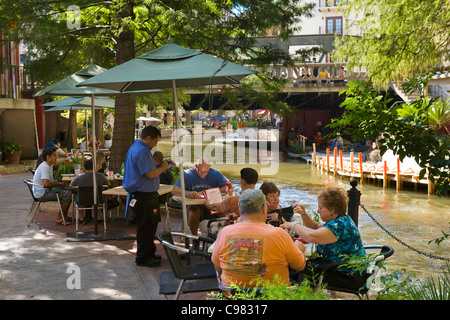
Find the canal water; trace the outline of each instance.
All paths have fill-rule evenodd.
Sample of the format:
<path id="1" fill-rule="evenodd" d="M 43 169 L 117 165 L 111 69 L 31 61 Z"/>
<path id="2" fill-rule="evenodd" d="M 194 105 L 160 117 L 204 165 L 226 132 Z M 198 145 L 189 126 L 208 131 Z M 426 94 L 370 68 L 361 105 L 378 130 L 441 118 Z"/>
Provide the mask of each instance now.
<path id="1" fill-rule="evenodd" d="M 426 188 L 415 191 L 411 188 L 397 192 L 394 186 L 384 190 L 382 186 L 366 182 L 356 187 L 361 193 L 361 202 L 369 212 L 386 230 L 411 247 L 434 256 L 450 258 L 450 238 L 438 245 L 429 241 L 442 236 L 442 231 L 448 231 L 450 219 L 450 199 L 427 194 Z M 213 168 L 218 169 L 231 181 L 235 188 L 239 189 L 239 173 L 242 167 L 254 167 L 259 173 L 266 172 L 260 176 L 260 180 L 257 187 L 264 181 L 274 181 L 281 191 L 279 204 L 283 207 L 296 203 L 304 204 L 308 212 L 317 211 L 317 195 L 323 188 L 328 186 L 341 187 L 348 191 L 351 187 L 348 178 L 336 177 L 316 169 L 304 162 L 285 158 L 282 153 L 275 155 L 276 164 L 262 161 L 258 156 L 258 164 L 250 159 L 260 150 L 249 148 L 234 148 L 230 152 L 223 152 L 223 160 L 213 164 Z M 433 259 L 414 251 L 401 244 L 382 229 L 360 208 L 359 213 L 359 229 L 364 245 L 388 245 L 394 248 L 395 252 L 393 256 L 388 259 L 387 271 L 393 271 L 404 268 L 409 273 L 414 274 L 419 278 L 441 274 L 445 261 L 437 259 Z M 178 158 L 178 152 L 170 138 L 162 138 L 156 148 L 168 158 L 172 158 L 175 162 Z M 189 161 L 184 158 L 184 162 L 192 162 L 184 168 L 186 169 L 193 163 L 198 156 L 192 147 Z M 202 150 L 209 154 L 211 145 L 204 142 Z M 239 156 L 245 153 L 247 162 L 237 161 Z"/>

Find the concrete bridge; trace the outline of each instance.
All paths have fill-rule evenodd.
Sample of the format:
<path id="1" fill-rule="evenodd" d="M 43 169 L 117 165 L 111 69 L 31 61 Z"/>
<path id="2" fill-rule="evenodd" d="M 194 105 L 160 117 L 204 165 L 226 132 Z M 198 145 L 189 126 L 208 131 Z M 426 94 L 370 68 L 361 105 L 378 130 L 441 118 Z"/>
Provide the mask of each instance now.
<path id="1" fill-rule="evenodd" d="M 300 49 L 309 49 L 313 47 L 319 47 L 323 49 L 323 53 L 318 58 L 316 63 L 311 62 L 303 63 L 296 63 L 292 66 L 272 65 L 267 66 L 268 71 L 273 73 L 277 78 L 288 80 L 287 84 L 280 92 L 292 94 L 313 93 L 338 93 L 346 87 L 346 83 L 358 79 L 365 79 L 365 74 L 364 70 L 346 70 L 345 64 L 325 63 L 326 55 L 333 51 L 335 38 L 341 35 L 327 34 L 319 34 L 317 35 L 298 35 L 289 37 L 286 41 L 283 41 L 276 36 L 257 37 L 255 46 L 272 45 L 287 52 L 292 53 Z M 188 88 L 184 90 L 188 94 L 220 94 L 222 86 L 210 86 L 212 87 L 194 88 Z M 262 86 L 258 85 L 253 88 L 259 91 Z M 320 76 L 322 71 L 325 76 Z"/>

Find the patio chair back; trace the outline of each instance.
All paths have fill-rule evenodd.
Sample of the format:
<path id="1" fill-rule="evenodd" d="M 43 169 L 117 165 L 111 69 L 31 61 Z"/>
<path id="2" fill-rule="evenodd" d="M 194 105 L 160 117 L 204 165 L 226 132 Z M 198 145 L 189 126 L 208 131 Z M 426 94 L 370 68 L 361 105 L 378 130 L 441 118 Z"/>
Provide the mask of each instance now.
<path id="1" fill-rule="evenodd" d="M 56 194 L 57 200 L 50 200 L 52 199 L 43 200 L 36 198 L 33 192 L 33 185 L 37 185 L 32 181 L 34 180 L 26 179 L 25 178 L 24 182 L 27 186 L 30 192 L 31 196 L 33 200 L 32 205 L 27 215 L 27 219 L 29 216 L 30 218 L 27 226 L 30 227 L 31 224 L 36 221 L 36 219 L 39 213 L 40 204 L 44 202 L 58 202 L 60 212 L 61 212 L 62 217 L 64 225 L 65 225 L 65 220 L 61 205 L 60 199 L 58 194 Z M 39 186 L 42 187 L 44 186 Z"/>
<path id="2" fill-rule="evenodd" d="M 349 293 L 357 295 L 360 300 L 362 300 L 364 294 L 369 301 L 369 290 L 383 262 L 388 258 L 393 255 L 394 251 L 391 247 L 385 245 L 381 246 L 364 246 L 365 250 L 379 250 L 379 254 L 370 262 L 368 268 L 362 273 L 361 277 L 354 278 L 350 274 L 347 281 L 342 282 L 346 284 L 337 285 L 332 283 L 333 279 L 332 274 L 336 275 L 336 270 L 339 270 L 339 267 L 345 266 L 345 268 L 350 268 L 357 265 L 368 264 L 368 262 L 360 261 L 349 263 L 334 263 L 326 265 L 324 269 L 321 277 L 317 286 L 318 288 L 323 283 L 328 290 Z M 327 273 L 331 275 L 327 279 Z"/>
<path id="3" fill-rule="evenodd" d="M 210 239 L 182 233 L 174 232 L 163 232 L 157 236 L 158 240 L 162 243 L 172 269 L 173 274 L 177 278 L 182 280 L 178 288 L 174 299 L 177 300 L 183 288 L 185 281 L 191 280 L 212 279 L 217 279 L 217 274 L 214 265 L 211 261 L 195 263 L 187 265 L 183 265 L 180 257 L 179 252 L 187 254 L 203 256 L 204 257 L 210 257 L 210 255 L 202 251 L 175 244 L 173 240 L 173 235 L 189 238 L 199 241 L 204 241 L 202 240 L 210 241 Z M 211 289 L 207 290 L 211 292 Z"/>
<path id="4" fill-rule="evenodd" d="M 90 206 L 94 205 L 94 192 L 93 187 L 78 187 L 78 205 L 83 206 Z M 99 204 L 103 204 L 103 198 L 102 194 L 103 188 L 101 185 L 99 188 L 98 186 L 97 197 L 97 203 Z"/>
<path id="5" fill-rule="evenodd" d="M 34 202 L 39 202 L 39 199 L 35 197 L 34 193 L 33 192 L 33 181 L 28 179 L 22 181 L 24 181 L 24 182 L 27 186 L 31 194 L 32 198 Z"/>
<path id="6" fill-rule="evenodd" d="M 78 232 L 79 210 L 84 211 L 93 209 L 94 203 L 94 191 L 92 185 L 87 187 L 77 187 L 78 196 L 78 200 L 76 204 L 76 232 Z M 97 192 L 97 199 L 98 209 L 102 209 L 103 217 L 104 230 L 106 230 L 106 205 L 102 196 L 103 186 L 99 186 Z"/>

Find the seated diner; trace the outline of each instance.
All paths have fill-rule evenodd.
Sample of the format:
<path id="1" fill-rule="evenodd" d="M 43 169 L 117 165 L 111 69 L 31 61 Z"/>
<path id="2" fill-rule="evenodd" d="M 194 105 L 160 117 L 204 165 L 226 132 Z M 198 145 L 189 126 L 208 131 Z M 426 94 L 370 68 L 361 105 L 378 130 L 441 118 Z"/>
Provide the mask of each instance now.
<path id="1" fill-rule="evenodd" d="M 279 226 L 281 224 L 279 221 L 279 214 L 281 213 L 282 218 L 284 222 L 291 221 L 294 211 L 293 206 L 289 206 L 284 208 L 281 207 L 279 203 L 280 197 L 280 191 L 278 187 L 272 182 L 264 182 L 260 187 L 266 197 L 268 204 L 268 209 L 267 222 L 275 226 Z"/>
<path id="2" fill-rule="evenodd" d="M 321 274 L 325 264 L 347 261 L 349 258 L 362 257 L 366 255 L 359 231 L 350 216 L 346 214 L 347 210 L 348 198 L 345 190 L 341 188 L 327 188 L 318 195 L 318 212 L 323 223 L 319 223 L 313 220 L 307 213 L 304 206 L 300 204 L 293 205 L 296 213 L 300 213 L 303 222 L 303 226 L 298 222 L 287 222 L 281 225 L 282 229 L 291 230 L 301 238 L 306 241 L 312 243 L 317 244 L 317 252 L 321 257 L 308 260 L 304 271 L 298 274 L 298 278 L 294 279 L 300 283 L 305 276 L 312 283 L 314 283 L 315 276 Z M 358 283 L 362 276 L 359 272 L 349 273 L 344 267 L 324 275 L 324 282 L 331 285 L 340 286 L 344 283 L 348 286 L 348 282 L 354 283 Z"/>
<path id="3" fill-rule="evenodd" d="M 277 274 L 282 284 L 289 284 L 289 267 L 297 271 L 303 270 L 305 266 L 305 257 L 301 250 L 303 246 L 300 241 L 294 242 L 284 230 L 270 226 L 265 223 L 267 215 L 266 197 L 260 189 L 247 189 L 240 194 L 239 201 L 239 207 L 241 215 L 241 222 L 224 227 L 217 237 L 211 258 L 224 286 L 236 285 L 242 287 L 252 287 L 252 280 L 261 278 L 272 282 Z"/>
<path id="4" fill-rule="evenodd" d="M 222 193 L 226 191 L 226 181 L 228 181 L 221 172 L 211 167 L 210 161 L 206 158 L 202 157 L 198 159 L 195 167 L 185 170 L 184 171 L 185 194 L 187 198 L 199 199 L 203 197 L 203 191 L 212 188 L 218 187 Z M 211 217 L 211 211 L 207 210 L 205 206 L 201 205 L 191 205 L 187 207 L 188 225 L 192 234 L 197 235 L 198 233 L 200 221 L 212 218 Z M 179 177 L 174 186 L 172 192 L 173 196 L 181 196 L 181 180 Z"/>
<path id="5" fill-rule="evenodd" d="M 93 187 L 93 175 L 94 171 L 92 158 L 86 158 L 83 163 L 84 172 L 81 173 L 75 176 L 71 182 L 70 185 L 71 188 L 76 187 Z M 98 187 L 103 185 L 110 186 L 110 182 L 109 182 L 104 174 L 100 172 L 96 172 L 96 182 Z M 89 220 L 84 216 L 83 211 L 80 211 L 79 223 L 84 224 Z M 101 213 L 101 209 L 99 209 L 98 220 L 102 220 L 99 218 L 102 217 Z M 79 203 L 78 194 L 75 202 Z"/>

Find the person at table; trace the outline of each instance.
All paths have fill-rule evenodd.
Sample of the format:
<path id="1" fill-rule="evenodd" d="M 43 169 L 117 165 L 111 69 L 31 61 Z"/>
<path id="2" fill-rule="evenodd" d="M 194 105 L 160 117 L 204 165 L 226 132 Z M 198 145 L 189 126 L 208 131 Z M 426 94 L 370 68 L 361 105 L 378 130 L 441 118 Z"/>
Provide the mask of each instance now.
<path id="1" fill-rule="evenodd" d="M 240 195 L 236 195 L 234 196 L 229 196 L 221 202 L 215 203 L 205 202 L 205 206 L 208 210 L 220 212 L 224 214 L 232 214 L 234 219 L 240 216 L 239 207 L 239 199 Z M 240 172 L 240 181 L 241 193 L 248 189 L 254 189 L 256 184 L 258 180 L 258 173 L 255 169 L 251 168 L 243 168 Z"/>
<path id="2" fill-rule="evenodd" d="M 172 172 L 168 169 L 164 171 L 163 172 L 159 177 L 160 179 L 160 184 L 162 184 L 171 185 L 174 179 Z M 157 168 L 161 166 L 164 159 L 162 152 L 158 151 L 153 152 L 153 157 L 155 160 Z M 168 194 L 164 194 L 159 196 L 159 198 L 160 204 L 164 204 L 167 200 Z"/>
<path id="3" fill-rule="evenodd" d="M 51 147 L 56 149 L 57 158 L 67 158 L 68 156 L 67 149 L 65 148 L 61 148 L 61 143 L 59 139 L 56 138 L 52 140 L 54 141 L 50 141 L 45 144 L 45 147 Z"/>
<path id="4" fill-rule="evenodd" d="M 69 185 L 71 188 L 76 187 L 93 187 L 93 175 L 94 171 L 92 158 L 85 158 L 83 164 L 83 168 L 84 168 L 83 172 L 75 176 Z M 103 185 L 110 186 L 110 183 L 104 174 L 100 172 L 96 172 L 96 183 L 98 187 Z M 84 214 L 85 210 L 81 210 L 80 213 L 79 222 L 84 225 L 87 221 L 87 220 Z M 101 209 L 99 209 L 99 213 L 96 218 L 100 221 L 102 220 Z M 77 194 L 76 202 L 79 203 L 79 199 Z"/>
<path id="5" fill-rule="evenodd" d="M 43 150 L 39 155 L 37 160 L 36 163 L 36 170 L 40 165 L 41 163 L 45 162 L 44 154 Z M 57 159 L 55 164 L 53 164 L 53 169 L 55 173 L 57 167 L 58 167 L 61 160 L 59 160 Z M 56 153 L 56 147 L 49 147 L 50 144 L 46 144 L 45 148 L 44 146 L 44 150 L 47 149 L 51 149 L 55 151 Z"/>
<path id="6" fill-rule="evenodd" d="M 319 223 L 315 221 L 307 214 L 304 206 L 300 204 L 294 205 L 296 212 L 300 213 L 303 222 L 303 226 L 296 222 L 295 223 L 289 222 L 284 223 L 281 228 L 291 230 L 304 240 L 311 243 L 317 244 L 317 252 L 321 257 L 313 260 L 308 260 L 307 266 L 301 276 L 305 276 L 310 280 L 323 271 L 324 264 L 347 261 L 349 257 L 362 257 L 366 255 L 359 231 L 350 216 L 346 215 L 348 199 L 345 189 L 339 188 L 332 188 L 330 187 L 320 192 L 318 196 L 318 212 L 323 223 Z M 338 286 L 343 282 L 348 282 L 349 273 L 344 269 L 340 269 L 324 276 L 324 283 Z M 357 272 L 350 275 L 356 280 L 360 280 L 361 274 Z"/>
<path id="7" fill-rule="evenodd" d="M 57 160 L 56 152 L 54 148 L 45 148 L 42 153 L 42 158 L 45 160 L 37 167 L 32 183 L 37 184 L 33 186 L 33 192 L 34 196 L 42 201 L 49 200 L 57 201 L 57 195 L 59 196 L 63 213 L 58 211 L 56 222 L 58 224 L 63 224 L 66 220 L 66 225 L 70 224 L 67 214 L 69 208 L 72 200 L 72 194 L 71 190 L 66 189 L 64 183 L 56 181 L 53 177 L 53 166 Z M 64 215 L 64 221 L 62 215 Z"/>
<path id="8" fill-rule="evenodd" d="M 98 144 L 96 144 L 90 143 L 88 146 L 88 153 L 92 154 L 93 152 L 98 152 Z M 94 150 L 95 148 L 95 151 Z"/>
<path id="9" fill-rule="evenodd" d="M 147 126 L 142 131 L 139 138 L 134 142 L 127 152 L 124 167 L 123 187 L 129 194 L 131 199 L 128 205 L 133 210 L 136 220 L 136 229 L 137 251 L 135 259 L 136 265 L 141 266 L 153 267 L 161 264 L 161 257 L 155 253 L 156 249 L 154 242 L 154 238 L 157 230 L 158 224 L 161 220 L 160 213 L 160 205 L 158 195 L 158 191 L 160 184 L 159 177 L 163 171 L 168 169 L 169 164 L 165 161 L 158 169 L 150 150 L 155 147 L 161 138 L 161 133 L 159 129 L 153 126 Z"/>
<path id="10" fill-rule="evenodd" d="M 84 151 L 88 151 L 88 147 L 92 142 L 92 135 L 90 135 L 81 142 L 80 146 L 80 150 Z"/>
<path id="11" fill-rule="evenodd" d="M 104 174 L 105 176 L 105 171 L 107 167 L 106 160 L 106 155 L 105 153 L 101 151 L 97 151 L 96 156 L 96 172 L 99 172 Z"/>
<path id="12" fill-rule="evenodd" d="M 67 158 L 68 156 L 67 152 L 60 148 L 60 144 L 59 139 L 55 139 L 51 141 L 49 141 L 45 144 L 44 148 L 52 148 L 55 150 L 57 157 L 56 163 L 52 166 L 54 167 L 54 171 L 56 171 L 59 166 L 64 160 L 64 158 Z M 36 168 L 45 160 L 40 156 L 37 161 Z"/>
<path id="13" fill-rule="evenodd" d="M 272 280 L 277 274 L 283 284 L 289 284 L 289 267 L 298 271 L 302 271 L 306 263 L 305 257 L 302 251 L 303 245 L 300 241 L 293 242 L 287 231 L 265 224 L 267 213 L 266 197 L 260 189 L 247 189 L 240 194 L 239 205 L 242 222 L 224 227 L 215 241 L 211 259 L 221 279 L 223 285 L 228 286 L 233 283 L 241 287 L 251 287 L 250 282 L 254 279 Z"/>
<path id="14" fill-rule="evenodd" d="M 162 184 L 171 185 L 174 179 L 172 172 L 169 170 L 165 170 L 160 176 L 160 184 Z M 155 159 L 155 161 L 158 169 L 162 164 L 164 159 L 163 153 L 159 151 L 155 151 L 153 154 L 153 158 Z"/>
<path id="15" fill-rule="evenodd" d="M 106 133 L 104 137 L 104 142 L 100 143 L 99 147 L 102 149 L 106 149 L 110 150 L 112 146 L 112 137 L 110 133 Z"/>
<path id="16" fill-rule="evenodd" d="M 195 167 L 184 171 L 185 194 L 187 198 L 201 199 L 203 190 L 219 187 L 221 192 L 226 192 L 226 179 L 221 172 L 211 167 L 208 159 L 203 157 L 197 161 Z M 187 221 L 192 234 L 197 236 L 199 224 L 201 220 L 205 220 L 211 218 L 211 212 L 203 206 L 194 205 L 187 207 Z M 181 182 L 179 178 L 174 185 L 172 192 L 173 196 L 181 196 Z"/>
<path id="17" fill-rule="evenodd" d="M 280 191 L 278 187 L 272 182 L 265 182 L 259 187 L 265 195 L 268 203 L 268 222 L 275 226 L 280 225 L 279 220 L 279 216 L 280 212 L 284 223 L 286 221 L 291 221 L 292 217 L 294 213 L 294 209 L 293 206 L 290 206 L 283 208 L 280 205 Z"/>

